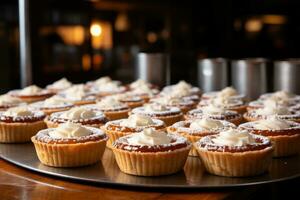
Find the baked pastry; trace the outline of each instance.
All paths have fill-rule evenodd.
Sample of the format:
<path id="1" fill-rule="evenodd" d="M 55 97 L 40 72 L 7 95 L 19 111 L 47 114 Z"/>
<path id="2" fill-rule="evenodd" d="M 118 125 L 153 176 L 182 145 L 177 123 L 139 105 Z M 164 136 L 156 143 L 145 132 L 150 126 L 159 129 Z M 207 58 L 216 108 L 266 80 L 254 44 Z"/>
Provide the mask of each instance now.
<path id="1" fill-rule="evenodd" d="M 116 159 L 117 164 L 122 172 L 129 174 L 141 176 L 157 176 L 171 174 L 178 172 L 182 169 L 186 161 L 191 145 L 186 138 L 176 134 L 168 134 L 162 131 L 158 131 L 153 128 L 147 128 L 140 132 L 119 138 L 114 143 L 112 149 Z"/>
<path id="2" fill-rule="evenodd" d="M 229 98 L 241 100 L 245 100 L 245 96 L 241 94 L 238 94 L 237 90 L 232 87 L 226 87 L 220 91 L 216 91 L 204 93 L 202 96 L 202 99 L 210 99 L 219 97 L 228 99 Z"/>
<path id="3" fill-rule="evenodd" d="M 276 115 L 279 119 L 289 120 L 291 121 L 300 122 L 300 112 L 296 110 L 290 109 L 292 108 L 276 105 L 269 105 L 265 107 L 259 109 L 251 110 L 244 114 L 244 118 L 248 121 L 255 121 L 268 118 L 268 117 Z"/>
<path id="4" fill-rule="evenodd" d="M 108 119 L 109 120 L 116 120 L 118 119 L 127 118 L 129 113 L 130 109 L 126 104 L 121 102 L 117 99 L 112 96 L 108 96 L 106 97 L 105 97 L 95 104 L 87 105 L 89 107 L 93 109 L 97 109 L 102 111 Z"/>
<path id="5" fill-rule="evenodd" d="M 45 121 L 49 129 L 50 128 L 54 128 L 58 126 L 60 124 L 68 122 L 78 123 L 82 125 L 94 127 L 99 128 L 107 122 L 107 119 L 102 111 L 89 108 L 85 107 L 75 107 L 71 109 L 66 111 L 53 113 L 50 116 L 46 117 Z"/>
<path id="6" fill-rule="evenodd" d="M 146 101 L 139 96 L 134 94 L 133 94 L 129 92 L 125 92 L 127 93 L 117 94 L 112 96 L 117 99 L 119 101 L 125 104 L 130 108 L 132 109 L 137 107 L 141 107 L 145 102 Z"/>
<path id="7" fill-rule="evenodd" d="M 24 89 L 14 90 L 10 91 L 8 94 L 14 97 L 18 98 L 27 103 L 29 103 L 43 100 L 50 97 L 54 95 L 54 93 L 47 90 L 41 88 L 35 85 L 30 85 L 32 86 L 25 87 Z"/>
<path id="8" fill-rule="evenodd" d="M 146 86 L 148 88 L 153 89 L 157 89 L 157 86 L 146 81 L 142 79 L 139 79 L 129 84 L 130 91 L 131 90 L 132 90 L 140 88 L 142 86 Z"/>
<path id="9" fill-rule="evenodd" d="M 60 96 L 75 105 L 80 105 L 91 104 L 95 103 L 96 99 L 96 98 L 95 94 L 91 92 L 89 88 L 82 84 L 76 84 L 78 85 L 73 85 L 73 86 L 57 94 Z"/>
<path id="10" fill-rule="evenodd" d="M 245 113 L 247 110 L 247 104 L 243 101 L 240 99 L 234 98 L 220 97 L 222 96 L 214 98 L 208 99 L 203 99 L 203 100 L 199 102 L 198 107 L 200 108 L 204 106 L 209 106 L 207 105 L 212 104 L 218 107 L 222 107 L 229 110 L 235 111 L 241 114 Z"/>
<path id="11" fill-rule="evenodd" d="M 112 83 L 116 85 L 121 85 L 121 82 L 119 81 L 113 80 L 108 76 L 104 76 L 102 77 L 101 77 L 96 80 L 87 82 L 86 85 L 89 87 L 103 87 L 101 86 L 105 85 L 109 83 Z"/>
<path id="12" fill-rule="evenodd" d="M 90 90 L 98 96 L 100 97 L 117 94 L 123 93 L 127 90 L 125 86 L 120 85 L 120 82 L 118 81 L 113 81 L 108 77 L 104 77 L 100 79 L 95 81 L 93 84 L 89 85 L 90 86 Z"/>
<path id="13" fill-rule="evenodd" d="M 247 130 L 254 134 L 266 136 L 270 139 L 274 146 L 274 151 L 273 156 L 276 157 L 288 156 L 296 154 L 300 152 L 300 124 L 295 122 L 280 119 L 276 116 L 273 116 L 266 119 L 245 123 L 240 125 L 239 128 Z"/>
<path id="14" fill-rule="evenodd" d="M 75 105 L 69 102 L 65 99 L 59 96 L 53 96 L 43 101 L 36 102 L 29 105 L 31 107 L 42 111 L 48 115 L 53 114 L 51 113 L 58 112 L 68 110 L 74 106 Z"/>
<path id="15" fill-rule="evenodd" d="M 218 107 L 212 104 L 209 105 L 201 108 L 200 108 L 189 111 L 185 116 L 185 119 L 190 119 L 201 118 L 199 119 L 205 118 L 209 118 L 219 120 L 223 120 L 228 121 L 236 125 L 238 125 L 243 122 L 243 118 L 242 115 L 234 111 L 230 110 L 228 110 L 222 107 Z"/>
<path id="16" fill-rule="evenodd" d="M 173 124 L 178 121 L 180 121 L 183 119 L 183 115 L 180 109 L 176 107 L 165 106 L 160 104 L 153 103 L 151 104 L 147 104 L 142 107 L 139 107 L 135 108 L 130 112 L 133 114 L 139 114 L 148 116 L 152 118 L 159 119 L 165 122 L 166 126 L 169 126 Z"/>
<path id="17" fill-rule="evenodd" d="M 0 113 L 0 143 L 16 143 L 29 142 L 31 137 L 36 134 L 40 130 L 46 128 L 46 124 L 43 121 L 46 115 L 41 111 L 31 109 L 27 107 L 14 107 Z"/>
<path id="18" fill-rule="evenodd" d="M 277 91 L 273 93 L 268 93 L 264 94 L 259 97 L 260 100 L 263 100 L 271 98 L 275 98 L 285 101 L 289 101 L 300 102 L 300 95 L 298 95 L 285 91 Z"/>
<path id="19" fill-rule="evenodd" d="M 222 132 L 216 135 L 211 135 L 204 137 L 194 144 L 194 146 L 197 150 L 200 158 L 206 169 L 206 171 L 212 174 L 221 176 L 238 177 L 242 177 L 253 176 L 258 175 L 263 173 L 267 170 L 272 158 L 273 148 L 270 140 L 266 137 L 249 133 L 247 130 L 230 129 Z"/>
<path id="20" fill-rule="evenodd" d="M 52 92 L 57 93 L 66 89 L 70 88 L 72 85 L 72 83 L 65 78 L 60 78 L 62 79 L 58 80 L 51 84 L 46 86 L 46 89 Z"/>
<path id="21" fill-rule="evenodd" d="M 129 85 L 130 90 L 130 94 L 132 95 L 141 97 L 145 102 L 148 102 L 150 99 L 151 98 L 155 96 L 159 93 L 159 91 L 155 85 L 148 83 L 141 79 L 139 79 Z"/>
<path id="22" fill-rule="evenodd" d="M 150 103 L 156 103 L 161 104 L 167 106 L 171 106 L 180 108 L 183 114 L 184 114 L 189 111 L 195 108 L 196 108 L 197 103 L 191 100 L 184 98 L 180 97 L 182 98 L 171 96 L 161 96 L 163 97 L 152 98 L 150 101 Z"/>
<path id="23" fill-rule="evenodd" d="M 20 106 L 24 106 L 27 104 L 20 99 L 16 97 L 15 97 L 5 94 L 6 95 L 1 95 L 0 98 L 0 111 L 4 111 L 8 109 L 8 108 Z"/>
<path id="24" fill-rule="evenodd" d="M 132 114 L 134 115 L 130 115 L 128 119 L 124 119 L 112 121 L 107 122 L 102 128 L 109 137 L 107 144 L 107 145 L 110 149 L 112 145 L 115 140 L 123 136 L 125 136 L 134 133 L 139 132 L 146 128 L 150 128 L 151 127 L 156 129 L 157 130 L 164 130 L 165 128 L 165 124 L 163 121 L 156 119 L 152 119 L 148 116 L 136 114 Z"/>
<path id="25" fill-rule="evenodd" d="M 221 120 L 216 120 L 208 118 L 201 118 L 203 119 L 198 119 L 188 120 L 177 122 L 171 126 L 167 127 L 168 133 L 176 133 L 181 135 L 185 137 L 192 143 L 194 143 L 203 137 L 209 135 L 217 134 L 222 131 L 226 130 L 230 128 L 234 128 L 237 127 L 233 124 L 229 122 Z M 199 156 L 196 150 L 193 146 L 191 150 L 189 153 L 190 156 Z"/>
<path id="26" fill-rule="evenodd" d="M 192 99 L 196 97 L 200 97 L 201 95 L 201 91 L 198 87 L 194 87 L 191 85 L 184 81 L 181 81 L 177 83 L 177 84 L 164 87 L 160 94 L 158 95 L 162 96 L 166 96 L 183 97 L 192 98 Z"/>
<path id="27" fill-rule="evenodd" d="M 38 158 L 45 165 L 56 167 L 76 167 L 88 165 L 93 164 L 101 160 L 101 158 L 105 150 L 106 142 L 108 138 L 102 130 L 95 128 L 82 126 L 82 125 L 69 122 L 61 124 L 56 128 L 45 129 L 40 131 L 34 136 L 31 139 L 34 144 Z"/>

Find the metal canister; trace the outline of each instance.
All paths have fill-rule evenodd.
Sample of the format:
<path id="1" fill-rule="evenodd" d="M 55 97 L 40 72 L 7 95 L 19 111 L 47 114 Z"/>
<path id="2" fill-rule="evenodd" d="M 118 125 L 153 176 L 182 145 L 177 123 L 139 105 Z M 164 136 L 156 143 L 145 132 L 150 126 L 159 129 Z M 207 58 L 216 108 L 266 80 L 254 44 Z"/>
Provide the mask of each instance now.
<path id="1" fill-rule="evenodd" d="M 229 72 L 228 71 L 229 69 L 227 60 L 223 58 L 205 58 L 207 59 L 202 59 L 198 60 L 198 67 L 197 65 L 198 73 L 198 84 L 201 89 L 205 92 L 220 90 L 227 86 L 228 86 L 228 76 Z"/>
<path id="2" fill-rule="evenodd" d="M 232 61 L 231 70 L 231 85 L 237 89 L 239 93 L 243 94 L 250 99 L 255 99 L 259 97 L 262 93 L 266 93 L 268 88 L 268 79 L 267 75 L 268 65 L 269 61 L 267 59 L 263 58 L 250 58 L 246 59 L 234 60 Z"/>
<path id="3" fill-rule="evenodd" d="M 137 56 L 136 70 L 136 74 L 135 78 L 138 79 L 142 79 L 157 85 L 162 86 L 166 85 L 170 83 L 170 66 L 169 55 L 164 53 L 139 53 Z"/>

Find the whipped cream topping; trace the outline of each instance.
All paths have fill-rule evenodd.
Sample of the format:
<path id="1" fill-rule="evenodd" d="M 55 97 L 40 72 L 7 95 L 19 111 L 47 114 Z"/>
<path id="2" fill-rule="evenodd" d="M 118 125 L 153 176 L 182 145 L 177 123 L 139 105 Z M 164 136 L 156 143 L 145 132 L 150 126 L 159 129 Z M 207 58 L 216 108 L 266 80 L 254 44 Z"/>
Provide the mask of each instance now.
<path id="1" fill-rule="evenodd" d="M 156 130 L 153 128 L 147 128 L 142 131 L 131 135 L 127 140 L 130 145 L 149 145 L 151 146 L 156 145 L 160 145 L 169 144 L 172 142 L 172 138 L 167 135 L 168 134 L 162 131 Z"/>
<path id="2" fill-rule="evenodd" d="M 150 88 L 148 87 L 150 84 L 146 82 L 146 81 L 142 79 L 139 79 L 135 81 L 130 84 L 130 88 L 135 89 L 137 89 L 141 87 L 145 87 Z"/>
<path id="3" fill-rule="evenodd" d="M 89 109 L 85 107 L 75 107 L 71 109 L 62 113 L 60 117 L 62 118 L 74 120 L 85 119 L 89 119 L 95 117 L 96 117 L 96 112 L 91 109 Z"/>
<path id="4" fill-rule="evenodd" d="M 10 108 L 3 113 L 4 116 L 15 117 L 32 117 L 34 116 L 34 112 L 27 107 L 23 107 L 23 106 L 21 107 L 16 107 Z"/>
<path id="5" fill-rule="evenodd" d="M 0 105 L 15 105 L 23 103 L 21 99 L 20 101 L 20 99 L 6 94 L 7 95 L 1 95 L 0 98 Z"/>
<path id="6" fill-rule="evenodd" d="M 266 106 L 270 106 L 275 107 L 279 105 L 284 106 L 289 106 L 289 100 L 287 99 L 278 98 L 277 96 L 270 96 L 270 97 L 263 101 L 263 105 Z"/>
<path id="7" fill-rule="evenodd" d="M 133 114 L 129 116 L 128 119 L 124 119 L 120 122 L 120 126 L 131 127 L 144 127 L 148 126 L 155 125 L 155 123 L 151 118 L 151 117 L 139 114 Z"/>
<path id="8" fill-rule="evenodd" d="M 233 146 L 243 146 L 249 144 L 256 144 L 255 139 L 252 134 L 251 134 L 246 130 L 232 129 L 228 129 L 230 130 L 223 131 L 219 133 L 216 137 L 212 139 L 213 142 L 218 145 Z"/>
<path id="9" fill-rule="evenodd" d="M 106 97 L 102 99 L 100 100 L 102 101 L 97 102 L 96 107 L 97 107 L 104 110 L 107 109 L 117 108 L 121 107 L 125 107 L 126 105 L 119 101 L 117 97 L 111 96 L 107 96 L 109 97 Z"/>
<path id="10" fill-rule="evenodd" d="M 58 96 L 54 96 L 52 97 L 51 97 L 47 99 L 44 102 L 43 100 L 43 105 L 46 106 L 61 106 L 69 104 L 71 104 L 69 101 L 64 98 Z"/>
<path id="11" fill-rule="evenodd" d="M 49 136 L 52 138 L 60 139 L 61 138 L 74 138 L 91 135 L 92 133 L 92 131 L 79 124 L 76 124 L 71 122 L 67 122 L 62 124 L 61 124 L 56 128 L 49 132 Z"/>
<path id="12" fill-rule="evenodd" d="M 255 113 L 259 115 L 288 115 L 292 114 L 288 107 L 281 106 L 277 105 L 276 106 L 270 105 L 266 106 L 266 107 L 255 110 Z"/>
<path id="13" fill-rule="evenodd" d="M 60 94 L 63 94 L 67 99 L 76 100 L 80 100 L 86 97 L 88 93 L 88 91 L 83 84 L 77 84 L 79 85 L 74 85 L 71 87 L 67 89 Z"/>
<path id="14" fill-rule="evenodd" d="M 226 113 L 226 109 L 224 107 L 218 106 L 211 104 L 209 105 L 201 108 L 201 109 L 204 114 L 211 115 L 221 115 Z"/>
<path id="15" fill-rule="evenodd" d="M 163 97 L 156 98 L 151 100 L 151 102 L 153 102 L 164 105 L 178 105 L 182 103 L 183 101 L 184 100 L 178 97 L 168 96 L 161 96 Z"/>
<path id="16" fill-rule="evenodd" d="M 103 85 L 107 83 L 112 82 L 112 79 L 110 77 L 106 76 L 105 76 L 103 77 L 102 77 L 96 80 L 94 83 L 99 86 Z"/>
<path id="17" fill-rule="evenodd" d="M 68 88 L 72 86 L 72 83 L 65 78 L 63 78 L 61 79 L 56 81 L 52 84 L 47 86 L 47 88 L 59 89 L 60 90 Z"/>
<path id="18" fill-rule="evenodd" d="M 219 92 L 218 92 L 217 96 L 222 97 L 230 97 L 238 95 L 238 93 L 234 88 L 230 87 L 227 87 L 225 88 Z"/>
<path id="19" fill-rule="evenodd" d="M 273 94 L 272 96 L 282 99 L 286 100 L 289 99 L 290 99 L 296 96 L 296 95 L 286 91 L 278 91 L 274 93 Z"/>
<path id="20" fill-rule="evenodd" d="M 22 95 L 35 95 L 40 94 L 43 90 L 43 89 L 35 85 L 31 85 L 31 86 L 26 87 L 21 90 L 20 90 L 19 94 Z"/>
<path id="21" fill-rule="evenodd" d="M 253 122 L 253 128 L 260 130 L 282 130 L 290 128 L 290 123 L 288 121 L 281 119 L 280 119 L 275 116 L 266 119 Z"/>
<path id="22" fill-rule="evenodd" d="M 168 107 L 165 106 L 165 105 L 154 103 L 150 104 L 147 104 L 143 107 L 146 109 L 144 110 L 148 112 L 167 111 L 169 110 Z"/>
<path id="23" fill-rule="evenodd" d="M 202 118 L 204 119 L 198 119 L 194 120 L 191 124 L 190 122 L 190 128 L 193 129 L 200 129 L 209 130 L 223 128 L 224 126 L 225 125 L 221 122 L 217 120 L 206 118 Z"/>
<path id="24" fill-rule="evenodd" d="M 179 90 L 183 89 L 184 90 L 188 89 L 188 90 L 192 88 L 191 84 L 190 84 L 183 80 L 180 81 L 176 84 L 174 86 L 174 90 L 180 89 Z"/>
<path id="25" fill-rule="evenodd" d="M 157 91 L 159 90 L 153 89 L 152 89 L 147 85 L 142 85 L 140 86 L 132 89 L 134 90 L 130 91 L 134 94 L 145 94 L 150 96 L 151 97 L 159 92 Z"/>

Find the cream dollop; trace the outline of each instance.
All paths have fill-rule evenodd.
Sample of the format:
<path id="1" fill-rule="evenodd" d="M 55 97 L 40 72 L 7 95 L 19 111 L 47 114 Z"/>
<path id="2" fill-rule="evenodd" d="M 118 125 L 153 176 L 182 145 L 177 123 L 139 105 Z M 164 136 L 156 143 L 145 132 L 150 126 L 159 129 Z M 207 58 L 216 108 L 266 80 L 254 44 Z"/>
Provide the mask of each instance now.
<path id="1" fill-rule="evenodd" d="M 156 130 L 153 128 L 147 128 L 142 131 L 131 135 L 127 140 L 130 145 L 151 145 L 151 146 L 155 145 L 159 145 L 170 144 L 172 140 L 165 132 Z"/>
<path id="2" fill-rule="evenodd" d="M 256 114 L 261 115 L 287 115 L 291 114 L 290 110 L 286 107 L 278 105 L 272 106 L 274 105 L 268 105 L 268 106 L 256 110 Z"/>
<path id="3" fill-rule="evenodd" d="M 153 102 L 155 102 L 159 104 L 166 105 L 177 105 L 181 103 L 182 101 L 179 97 L 169 96 L 165 96 L 161 97 L 153 99 Z"/>
<path id="4" fill-rule="evenodd" d="M 108 82 L 106 83 L 105 83 L 98 87 L 100 88 L 97 88 L 101 91 L 106 92 L 117 92 L 121 90 L 123 88 L 116 82 Z"/>
<path id="5" fill-rule="evenodd" d="M 187 90 L 188 88 L 188 90 L 192 88 L 192 86 L 190 84 L 183 80 L 180 81 L 176 84 L 174 86 L 174 90 L 180 89 L 181 90 Z"/>
<path id="6" fill-rule="evenodd" d="M 212 119 L 206 118 L 202 118 L 204 119 L 197 119 L 193 121 L 190 125 L 190 128 L 193 129 L 203 129 L 207 130 L 216 129 L 224 127 L 223 123 L 220 122 L 220 121 Z"/>
<path id="7" fill-rule="evenodd" d="M 21 95 L 36 95 L 41 93 L 43 89 L 35 85 L 31 85 L 31 86 L 26 87 L 22 89 L 19 93 Z"/>
<path id="8" fill-rule="evenodd" d="M 96 112 L 90 109 L 83 107 L 75 107 L 71 109 L 62 113 L 60 117 L 62 118 L 75 120 L 82 119 L 88 119 L 92 118 L 96 116 Z"/>
<path id="9" fill-rule="evenodd" d="M 129 116 L 128 119 L 123 119 L 120 124 L 121 126 L 130 127 L 141 127 L 150 126 L 155 124 L 151 117 L 139 114 L 133 114 Z"/>
<path id="10" fill-rule="evenodd" d="M 165 105 L 154 103 L 150 104 L 148 104 L 144 106 L 145 110 L 146 111 L 151 112 L 164 111 L 168 111 L 168 109 Z"/>
<path id="11" fill-rule="evenodd" d="M 232 87 L 227 87 L 225 88 L 218 93 L 217 96 L 222 97 L 229 97 L 234 96 L 238 94 L 236 90 Z"/>
<path id="12" fill-rule="evenodd" d="M 148 84 L 145 80 L 141 79 L 139 79 L 135 81 L 130 84 L 130 88 L 135 89 L 137 89 L 141 87 L 145 87 L 145 85 L 148 89 L 149 82 Z"/>
<path id="13" fill-rule="evenodd" d="M 105 76 L 103 77 L 102 77 L 96 80 L 94 83 L 99 86 L 106 84 L 113 81 L 112 80 L 110 77 L 106 76 Z"/>
<path id="14" fill-rule="evenodd" d="M 81 99 L 85 97 L 86 97 L 87 93 L 87 90 L 83 84 L 78 84 L 80 85 L 75 85 L 65 90 L 63 93 L 66 97 L 66 98 L 71 99 Z"/>
<path id="15" fill-rule="evenodd" d="M 68 88 L 72 86 L 72 83 L 65 78 L 63 78 L 61 79 L 56 81 L 52 84 L 47 87 L 58 89 L 64 89 Z"/>
<path id="16" fill-rule="evenodd" d="M 223 131 L 219 133 L 216 137 L 212 139 L 213 142 L 218 145 L 235 146 L 242 146 L 255 143 L 255 139 L 247 130 L 229 129 L 230 130 Z"/>
<path id="17" fill-rule="evenodd" d="M 277 97 L 281 99 L 287 100 L 291 98 L 295 97 L 295 95 L 289 92 L 285 91 L 278 91 L 272 94 L 274 95 L 271 95 Z"/>
<path id="18" fill-rule="evenodd" d="M 14 105 L 18 104 L 23 103 L 22 100 L 21 100 L 18 98 L 8 95 L 1 95 L 0 98 L 0 105 Z"/>
<path id="19" fill-rule="evenodd" d="M 141 85 L 141 86 L 134 88 L 132 91 L 133 94 L 146 94 L 150 96 L 152 96 L 159 91 L 152 89 L 147 85 Z"/>
<path id="20" fill-rule="evenodd" d="M 202 106 L 202 111 L 204 114 L 213 115 L 221 115 L 225 113 L 226 111 L 226 109 L 220 106 L 215 106 L 217 105 L 210 104 L 210 105 L 203 107 Z"/>
<path id="21" fill-rule="evenodd" d="M 76 124 L 71 122 L 68 122 L 61 124 L 56 128 L 48 133 L 51 138 L 59 138 L 57 139 L 64 138 L 74 138 L 91 135 L 92 133 L 90 130 L 79 124 Z"/>
<path id="22" fill-rule="evenodd" d="M 288 99 L 283 99 L 279 98 L 276 96 L 270 96 L 270 97 L 263 101 L 263 105 L 266 106 L 272 106 L 274 107 L 279 105 L 284 106 L 288 106 L 289 104 L 289 103 Z"/>
<path id="23" fill-rule="evenodd" d="M 13 107 L 15 108 L 10 108 L 3 113 L 4 116 L 15 117 L 30 117 L 34 116 L 34 115 L 33 111 L 29 109 L 26 107 Z"/>
<path id="24" fill-rule="evenodd" d="M 58 96 L 55 96 L 51 97 L 45 100 L 43 103 L 44 106 L 55 106 L 64 105 L 69 103 L 66 99 Z"/>
<path id="25" fill-rule="evenodd" d="M 288 121 L 280 119 L 276 117 L 271 117 L 264 120 L 261 120 L 253 122 L 253 128 L 261 130 L 281 130 L 285 129 L 290 128 L 290 123 L 289 125 Z"/>
<path id="26" fill-rule="evenodd" d="M 108 109 L 124 106 L 124 104 L 118 100 L 118 98 L 113 96 L 110 96 L 103 98 L 101 101 L 97 102 L 96 107 L 97 107 L 101 109 Z"/>

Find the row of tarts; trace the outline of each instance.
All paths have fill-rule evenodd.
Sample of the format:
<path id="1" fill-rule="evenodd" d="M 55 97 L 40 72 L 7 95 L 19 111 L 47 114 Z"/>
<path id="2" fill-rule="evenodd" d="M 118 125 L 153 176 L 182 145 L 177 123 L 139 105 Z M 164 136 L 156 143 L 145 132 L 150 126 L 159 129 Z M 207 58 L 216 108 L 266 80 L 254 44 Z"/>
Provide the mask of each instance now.
<path id="1" fill-rule="evenodd" d="M 39 159 L 45 165 L 56 167 L 75 167 L 89 165 L 100 161 L 106 147 L 112 150 L 120 170 L 128 174 L 143 176 L 157 176 L 175 173 L 182 169 L 188 156 L 198 156 L 208 172 L 216 175 L 236 177 L 252 176 L 260 174 L 266 171 L 273 157 L 291 156 L 300 153 L 300 96 L 283 91 L 274 92 L 261 95 L 256 101 L 248 102 L 244 95 L 238 93 L 234 88 L 228 87 L 220 91 L 211 92 L 202 94 L 200 89 L 182 81 L 174 85 L 166 86 L 160 92 L 155 85 L 139 80 L 127 85 L 123 85 L 118 81 L 112 80 L 108 77 L 102 77 L 97 80 L 88 82 L 84 84 L 73 84 L 64 78 L 55 82 L 43 89 L 34 85 L 18 90 L 14 90 L 0 96 L 0 143 L 12 143 L 33 142 Z"/>

